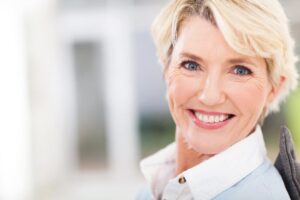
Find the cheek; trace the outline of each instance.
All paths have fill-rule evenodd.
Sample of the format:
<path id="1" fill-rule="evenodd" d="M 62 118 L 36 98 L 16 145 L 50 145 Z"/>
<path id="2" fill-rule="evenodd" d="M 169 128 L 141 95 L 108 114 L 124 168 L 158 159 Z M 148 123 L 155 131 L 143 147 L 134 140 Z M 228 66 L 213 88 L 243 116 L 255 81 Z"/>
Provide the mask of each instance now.
<path id="1" fill-rule="evenodd" d="M 184 104 L 195 95 L 197 94 L 197 82 L 196 80 L 192 78 L 188 78 L 183 76 L 176 76 L 178 77 L 174 77 L 172 80 L 168 81 L 167 88 L 167 95 L 170 102 L 171 103 L 175 105 L 173 106 L 180 106 Z"/>
<path id="2" fill-rule="evenodd" d="M 170 77 L 167 81 L 166 79 L 167 85 L 167 95 L 170 111 L 176 123 L 178 124 L 183 115 L 182 111 L 183 111 L 185 107 L 187 107 L 189 101 L 197 92 L 197 81 L 192 78 L 188 78 L 181 75 L 177 75 L 177 76 Z"/>
<path id="3" fill-rule="evenodd" d="M 255 81 L 249 81 L 249 82 L 241 84 L 242 83 L 236 83 L 227 88 L 228 90 L 229 95 L 234 103 L 239 109 L 242 113 L 246 114 L 253 115 L 253 117 L 259 117 L 266 103 L 268 92 L 268 83 Z"/>

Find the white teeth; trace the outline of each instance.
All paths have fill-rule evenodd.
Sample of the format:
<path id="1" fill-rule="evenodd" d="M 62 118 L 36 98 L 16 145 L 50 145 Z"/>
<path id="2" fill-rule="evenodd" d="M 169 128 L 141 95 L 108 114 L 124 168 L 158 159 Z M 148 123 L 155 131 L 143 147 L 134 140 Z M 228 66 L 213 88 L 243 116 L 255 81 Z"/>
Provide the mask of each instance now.
<path id="1" fill-rule="evenodd" d="M 209 122 L 212 123 L 214 122 L 214 116 L 209 116 Z"/>
<path id="2" fill-rule="evenodd" d="M 222 115 L 221 115 L 219 119 L 219 121 L 224 121 L 224 117 L 226 116 Z"/>
<path id="3" fill-rule="evenodd" d="M 203 115 L 200 115 L 196 117 L 200 118 L 198 119 L 202 121 L 205 119 L 203 119 Z"/>
<path id="4" fill-rule="evenodd" d="M 214 119 L 215 124 L 216 123 L 219 122 L 219 116 L 216 116 Z"/>
<path id="5" fill-rule="evenodd" d="M 205 122 L 209 122 L 208 117 L 209 116 L 205 115 L 203 117 L 203 121 Z M 200 113 L 200 115 L 201 115 L 201 114 Z"/>
<path id="6" fill-rule="evenodd" d="M 224 121 L 227 119 L 228 119 L 229 115 L 224 114 L 218 115 L 205 115 L 198 112 L 195 112 L 196 117 L 201 121 L 207 123 L 216 123 Z"/>

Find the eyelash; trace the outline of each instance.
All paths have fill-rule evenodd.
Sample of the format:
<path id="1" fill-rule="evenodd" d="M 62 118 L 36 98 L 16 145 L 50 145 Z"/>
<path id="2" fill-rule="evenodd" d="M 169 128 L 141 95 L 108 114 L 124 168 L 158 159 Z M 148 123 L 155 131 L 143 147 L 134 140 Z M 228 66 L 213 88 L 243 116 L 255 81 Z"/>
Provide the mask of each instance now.
<path id="1" fill-rule="evenodd" d="M 185 60 L 187 61 L 183 61 L 180 65 L 182 67 L 187 70 L 192 71 L 196 71 L 200 69 L 200 65 L 195 62 L 190 60 Z M 193 67 L 192 69 L 185 65 L 187 65 L 188 64 L 193 64 L 194 65 L 194 69 Z"/>
<path id="2" fill-rule="evenodd" d="M 239 76 L 247 76 L 252 74 L 253 73 L 250 69 L 245 66 L 241 65 L 236 65 L 235 67 L 234 65 L 233 73 Z M 239 69 L 242 70 L 247 70 L 245 71 L 247 72 L 240 74 L 237 72 L 235 71 Z"/>
<path id="3" fill-rule="evenodd" d="M 253 72 L 247 67 L 243 65 L 237 65 L 233 67 L 233 73 L 239 76 L 247 76 L 252 74 Z M 195 62 L 191 60 L 185 60 L 187 61 L 183 61 L 180 65 L 180 66 L 189 71 L 196 71 L 200 69 L 200 65 Z M 239 73 L 235 71 L 239 69 L 242 70 L 246 71 L 244 72 L 246 73 L 239 74 Z M 185 65 L 190 64 L 194 65 L 194 68 L 191 68 Z"/>

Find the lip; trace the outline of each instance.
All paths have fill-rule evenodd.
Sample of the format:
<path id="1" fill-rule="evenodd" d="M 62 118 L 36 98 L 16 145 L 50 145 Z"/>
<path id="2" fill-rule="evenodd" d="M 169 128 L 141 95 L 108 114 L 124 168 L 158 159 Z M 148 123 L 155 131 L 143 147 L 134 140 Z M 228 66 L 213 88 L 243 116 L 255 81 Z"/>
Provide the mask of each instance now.
<path id="1" fill-rule="evenodd" d="M 195 111 L 199 112 L 203 114 L 210 115 L 214 115 L 229 114 L 227 113 L 215 112 L 211 112 L 200 110 L 194 110 L 190 109 L 186 111 L 188 111 L 188 114 L 196 125 L 204 129 L 218 129 L 222 128 L 232 121 L 235 117 L 235 115 L 232 116 L 234 117 L 229 118 L 226 120 L 221 122 L 211 123 L 206 123 L 202 121 L 199 120 L 195 115 Z"/>
<path id="2" fill-rule="evenodd" d="M 199 112 L 206 115 L 216 115 L 227 114 L 231 114 L 231 113 L 217 112 L 212 112 L 201 110 L 200 110 L 188 109 L 193 112 L 194 111 Z"/>

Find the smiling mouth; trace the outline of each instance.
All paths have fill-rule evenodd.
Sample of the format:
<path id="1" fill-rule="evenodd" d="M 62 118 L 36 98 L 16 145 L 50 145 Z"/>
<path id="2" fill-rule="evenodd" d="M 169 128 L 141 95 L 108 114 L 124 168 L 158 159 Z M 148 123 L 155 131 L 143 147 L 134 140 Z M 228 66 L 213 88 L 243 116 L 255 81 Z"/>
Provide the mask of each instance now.
<path id="1" fill-rule="evenodd" d="M 225 121 L 235 116 L 232 114 L 213 114 L 215 115 L 204 114 L 200 112 L 194 111 L 194 115 L 198 118 L 197 119 L 205 123 L 216 123 Z"/>
<path id="2" fill-rule="evenodd" d="M 210 112 L 195 110 L 191 110 L 190 108 L 189 113 L 190 113 L 192 117 L 194 122 L 199 126 L 206 128 L 219 128 L 227 124 L 231 119 L 235 117 L 235 115 L 233 114 L 228 113 Z"/>

